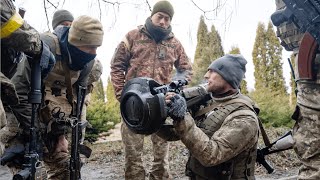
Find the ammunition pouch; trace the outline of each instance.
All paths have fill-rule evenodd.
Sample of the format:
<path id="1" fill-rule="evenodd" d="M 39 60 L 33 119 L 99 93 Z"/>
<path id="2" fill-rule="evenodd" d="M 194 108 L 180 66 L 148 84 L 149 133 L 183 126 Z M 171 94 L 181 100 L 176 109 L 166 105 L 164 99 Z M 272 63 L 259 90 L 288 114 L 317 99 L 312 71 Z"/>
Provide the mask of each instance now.
<path id="1" fill-rule="evenodd" d="M 220 180 L 230 180 L 233 173 L 233 161 L 226 162 L 212 167 L 204 167 L 198 160 L 191 156 L 192 157 L 189 157 L 186 167 L 186 175 L 190 177 L 195 177 L 199 176 L 205 179 Z"/>
<path id="2" fill-rule="evenodd" d="M 315 60 L 316 56 L 319 46 L 317 42 L 312 36 L 311 34 L 307 33 L 305 33 L 301 42 L 298 55 L 297 67 L 298 69 L 298 75 L 297 80 L 313 80 L 316 78 L 315 65 Z"/>

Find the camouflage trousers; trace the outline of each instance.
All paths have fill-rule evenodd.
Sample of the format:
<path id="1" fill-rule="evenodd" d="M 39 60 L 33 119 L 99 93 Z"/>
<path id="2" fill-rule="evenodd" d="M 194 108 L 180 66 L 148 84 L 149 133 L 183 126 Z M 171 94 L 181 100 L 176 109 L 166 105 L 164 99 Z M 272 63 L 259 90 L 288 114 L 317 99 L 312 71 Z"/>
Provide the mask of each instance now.
<path id="1" fill-rule="evenodd" d="M 123 141 L 125 149 L 125 180 L 145 180 L 146 172 L 143 166 L 142 153 L 143 153 L 144 135 L 136 134 L 129 129 L 125 123 L 122 123 L 121 128 L 122 141 Z M 153 146 L 153 153 L 154 157 L 152 166 L 151 171 L 149 177 L 150 180 L 163 180 L 170 179 L 169 168 L 168 156 L 169 150 L 169 143 L 161 138 L 155 134 L 151 134 L 151 138 Z"/>
<path id="2" fill-rule="evenodd" d="M 295 142 L 294 149 L 302 163 L 302 167 L 300 168 L 299 173 L 298 179 L 309 180 L 320 180 L 320 118 L 320 84 L 298 84 L 298 93 L 297 100 L 300 113 L 293 130 L 293 135 Z"/>

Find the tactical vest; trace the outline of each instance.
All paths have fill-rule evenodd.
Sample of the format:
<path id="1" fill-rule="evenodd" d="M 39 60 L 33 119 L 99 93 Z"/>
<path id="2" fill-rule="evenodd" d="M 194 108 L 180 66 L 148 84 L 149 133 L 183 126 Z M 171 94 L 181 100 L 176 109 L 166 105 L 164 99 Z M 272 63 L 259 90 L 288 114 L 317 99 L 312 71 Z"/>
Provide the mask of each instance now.
<path id="1" fill-rule="evenodd" d="M 94 63 L 93 59 L 84 70 L 80 71 L 73 71 L 68 67 L 65 59 L 62 59 L 62 56 L 58 38 L 56 35 L 49 32 L 44 32 L 46 33 L 41 34 L 41 38 L 49 47 L 51 52 L 55 55 L 56 59 L 56 63 L 52 71 L 49 73 L 47 78 L 43 81 L 44 85 L 44 104 L 45 108 L 42 112 L 42 119 L 46 124 L 51 118 L 51 113 L 52 109 L 58 106 L 61 108 L 61 111 L 67 113 L 64 115 L 68 116 L 71 112 L 72 106 L 71 108 L 70 99 L 68 102 L 68 96 L 71 94 L 68 90 L 68 84 L 70 84 L 69 90 L 72 91 L 72 94 L 76 95 L 75 89 L 73 86 L 81 80 L 86 87 L 90 72 Z M 76 96 L 73 96 L 73 100 L 76 100 Z"/>
<path id="2" fill-rule="evenodd" d="M 235 179 L 254 179 L 254 170 L 256 158 L 257 148 L 257 141 L 254 146 L 240 153 L 240 154 L 228 161 L 218 165 L 210 167 L 205 167 L 195 158 L 191 154 L 188 160 L 186 173 L 187 175 L 196 179 L 224 180 Z M 196 120 L 196 124 L 207 136 L 211 138 L 215 132 L 219 129 L 226 118 L 230 115 L 241 113 L 255 115 L 254 107 L 254 103 L 247 97 L 240 94 L 237 98 L 224 102 L 214 102 L 211 106 L 213 110 L 206 114 L 206 118 Z M 235 112 L 236 110 L 240 110 L 240 112 Z"/>
<path id="3" fill-rule="evenodd" d="M 64 61 L 61 60 L 61 52 L 59 43 L 58 38 L 54 34 L 48 33 L 44 33 L 45 38 L 49 38 L 47 39 L 50 40 L 45 42 L 50 42 L 49 44 L 50 50 L 54 52 L 57 60 L 55 65 L 53 69 L 48 75 L 48 76 L 44 81 L 46 95 L 46 99 L 49 99 L 53 97 L 53 98 L 57 96 L 62 96 L 66 97 L 66 88 L 67 90 L 66 81 L 66 72 L 69 71 L 70 73 L 71 84 L 73 84 L 78 80 L 80 73 L 80 71 L 74 71 L 69 69 Z"/>

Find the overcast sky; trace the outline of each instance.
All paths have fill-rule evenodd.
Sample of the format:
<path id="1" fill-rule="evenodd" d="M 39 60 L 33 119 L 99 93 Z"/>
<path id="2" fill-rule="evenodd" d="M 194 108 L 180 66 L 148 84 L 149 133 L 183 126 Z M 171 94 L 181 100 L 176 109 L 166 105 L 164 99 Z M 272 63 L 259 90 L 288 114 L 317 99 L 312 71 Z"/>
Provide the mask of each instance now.
<path id="1" fill-rule="evenodd" d="M 267 24 L 270 19 L 270 15 L 275 11 L 275 3 L 271 0 L 227 0 L 222 9 L 212 12 L 206 13 L 206 22 L 210 30 L 212 23 L 221 35 L 223 45 L 225 53 L 229 52 L 232 45 L 238 46 L 243 56 L 248 60 L 246 78 L 249 90 L 254 88 L 254 78 L 253 74 L 254 70 L 252 60 L 252 52 L 256 33 L 256 29 L 259 21 Z M 98 50 L 98 58 L 102 63 L 104 67 L 102 78 L 106 86 L 110 71 L 110 61 L 116 47 L 127 32 L 135 28 L 140 24 L 144 24 L 145 20 L 150 14 L 149 6 L 145 2 L 145 0 L 119 0 L 120 5 L 112 5 L 101 1 L 99 9 L 99 1 L 85 0 L 61 0 L 60 4 L 56 4 L 57 0 L 51 0 L 58 9 L 67 9 L 76 17 L 82 15 L 88 15 L 101 19 L 105 32 L 103 44 Z M 200 17 L 203 13 L 200 9 L 209 11 L 215 8 L 217 2 L 222 2 L 225 0 L 194 0 L 197 6 L 194 5 L 191 0 L 171 0 L 175 11 L 172 22 L 173 31 L 184 47 L 189 57 L 193 60 L 197 41 L 197 29 Z M 41 33 L 48 30 L 46 15 L 45 14 L 43 0 L 16 0 L 17 7 L 23 7 L 27 10 L 24 18 Z M 283 55 L 284 75 L 286 79 L 286 84 L 289 85 L 289 67 L 286 59 L 291 55 L 284 50 Z M 55 8 L 46 2 L 46 7 L 50 7 L 47 12 L 50 23 L 50 28 L 52 31 L 51 21 Z M 157 0 L 149 0 L 151 7 Z M 111 3 L 116 1 L 110 0 Z"/>

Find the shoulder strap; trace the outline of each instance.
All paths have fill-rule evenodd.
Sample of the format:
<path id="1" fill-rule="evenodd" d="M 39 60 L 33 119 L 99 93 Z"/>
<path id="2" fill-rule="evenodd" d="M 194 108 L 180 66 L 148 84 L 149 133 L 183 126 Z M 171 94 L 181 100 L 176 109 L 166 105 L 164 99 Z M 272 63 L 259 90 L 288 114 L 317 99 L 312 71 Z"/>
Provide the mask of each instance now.
<path id="1" fill-rule="evenodd" d="M 67 96 L 66 94 L 69 103 L 72 105 L 73 103 L 73 93 L 71 81 L 70 69 L 68 67 L 66 62 L 64 61 L 62 61 L 62 65 L 65 72 L 65 78 L 66 88 Z"/>
<path id="2" fill-rule="evenodd" d="M 61 55 L 61 51 L 58 38 L 56 35 L 50 32 L 45 32 L 41 34 L 41 40 L 45 41 L 46 43 L 50 48 L 51 52 L 55 53 L 57 55 Z"/>
<path id="3" fill-rule="evenodd" d="M 258 112 L 256 112 L 256 110 L 253 105 L 254 104 L 252 104 L 248 101 L 243 99 L 237 98 L 238 99 L 233 99 L 228 102 L 234 102 L 241 103 L 245 104 L 248 107 L 255 113 L 257 117 L 260 130 L 261 134 L 263 138 L 263 140 L 266 146 L 270 146 L 270 144 L 271 144 L 269 139 L 264 128 L 261 120 L 259 116 L 258 117 Z"/>

